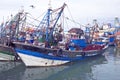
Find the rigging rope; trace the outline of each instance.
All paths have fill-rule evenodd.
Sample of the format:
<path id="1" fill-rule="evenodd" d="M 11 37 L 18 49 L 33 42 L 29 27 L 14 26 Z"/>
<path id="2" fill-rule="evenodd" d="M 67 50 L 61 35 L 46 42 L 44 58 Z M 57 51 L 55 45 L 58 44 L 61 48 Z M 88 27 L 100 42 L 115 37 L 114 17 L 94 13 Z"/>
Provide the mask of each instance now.
<path id="1" fill-rule="evenodd" d="M 77 22 L 74 20 L 70 10 L 68 6 L 67 7 L 68 11 L 70 14 L 70 16 L 72 19 L 69 18 L 64 16 L 64 18 L 70 21 L 75 23 L 75 25 L 77 24 L 81 27 L 79 28 L 83 27 L 87 27 L 86 26 L 81 24 L 78 22 Z"/>
<path id="2" fill-rule="evenodd" d="M 36 18 L 34 18 L 30 13 L 29 16 L 27 15 L 28 18 L 33 19 L 33 21 L 31 20 L 26 19 L 30 22 L 26 22 L 28 23 L 32 25 L 34 25 L 32 24 L 36 22 L 34 21 L 39 22 L 41 21 L 39 20 L 37 20 L 45 14 L 45 13 L 44 11 L 41 15 Z"/>

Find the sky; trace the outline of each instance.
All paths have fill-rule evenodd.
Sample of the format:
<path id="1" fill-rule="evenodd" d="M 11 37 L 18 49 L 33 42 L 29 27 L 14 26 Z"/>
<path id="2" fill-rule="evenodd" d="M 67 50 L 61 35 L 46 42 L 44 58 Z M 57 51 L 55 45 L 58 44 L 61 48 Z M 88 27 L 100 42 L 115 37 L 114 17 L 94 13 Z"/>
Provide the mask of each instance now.
<path id="1" fill-rule="evenodd" d="M 82 24 L 93 23 L 91 22 L 95 19 L 97 19 L 98 22 L 101 23 L 113 21 L 115 17 L 120 17 L 120 0 L 51 0 L 51 7 L 53 8 L 57 8 L 61 6 L 65 2 L 67 4 L 68 12 L 70 12 L 70 15 L 71 13 L 73 19 L 78 22 Z M 21 8 L 22 7 L 23 7 L 25 11 L 30 13 L 30 14 L 36 18 L 40 16 L 43 12 L 47 10 L 49 2 L 49 0 L 1 0 L 0 5 L 0 22 L 5 21 L 10 18 L 11 13 L 13 15 L 15 15 Z M 36 8 L 31 8 L 30 5 L 34 5 L 35 7 Z"/>

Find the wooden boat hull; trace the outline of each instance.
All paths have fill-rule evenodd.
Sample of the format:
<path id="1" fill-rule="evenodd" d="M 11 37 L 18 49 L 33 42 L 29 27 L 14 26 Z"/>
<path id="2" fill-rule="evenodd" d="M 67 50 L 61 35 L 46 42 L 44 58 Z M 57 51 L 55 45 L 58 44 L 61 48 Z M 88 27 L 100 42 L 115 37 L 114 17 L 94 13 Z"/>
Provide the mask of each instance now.
<path id="1" fill-rule="evenodd" d="M 108 46 L 106 46 L 100 50 L 96 50 L 84 51 L 80 50 L 82 51 L 73 51 L 63 50 L 61 55 L 58 50 L 60 49 L 43 48 L 39 46 L 29 45 L 31 44 L 14 43 L 15 45 L 15 49 L 17 53 L 20 57 L 27 67 L 34 66 L 55 66 L 64 64 L 72 61 L 76 61 L 85 59 L 85 58 L 94 56 L 104 53 Z"/>

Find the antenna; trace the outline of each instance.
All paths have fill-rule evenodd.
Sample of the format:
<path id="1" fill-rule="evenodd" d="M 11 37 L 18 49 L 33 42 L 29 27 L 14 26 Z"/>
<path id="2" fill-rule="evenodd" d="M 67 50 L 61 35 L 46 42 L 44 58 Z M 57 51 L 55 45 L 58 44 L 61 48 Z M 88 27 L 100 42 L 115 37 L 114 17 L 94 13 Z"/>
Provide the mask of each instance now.
<path id="1" fill-rule="evenodd" d="M 49 0 L 48 7 L 49 5 L 49 9 L 53 8 L 51 6 L 51 0 Z"/>

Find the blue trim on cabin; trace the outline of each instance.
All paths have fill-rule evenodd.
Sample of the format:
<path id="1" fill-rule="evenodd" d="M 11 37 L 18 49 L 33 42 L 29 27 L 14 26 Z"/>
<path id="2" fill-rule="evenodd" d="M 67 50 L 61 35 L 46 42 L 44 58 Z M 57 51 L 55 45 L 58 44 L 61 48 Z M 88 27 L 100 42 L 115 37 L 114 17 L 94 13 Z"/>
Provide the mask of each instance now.
<path id="1" fill-rule="evenodd" d="M 44 58 L 54 60 L 59 60 L 66 61 L 70 61 L 83 60 L 85 58 L 81 56 L 80 56 L 72 58 L 68 57 L 54 56 L 55 55 L 51 56 L 53 55 L 48 55 L 44 53 L 34 52 L 29 50 L 25 50 L 16 48 L 15 50 L 20 53 L 22 54 L 29 55 L 31 56 Z"/>
<path id="2" fill-rule="evenodd" d="M 87 46 L 86 40 L 84 39 L 72 39 L 71 42 L 78 46 L 83 48 Z"/>

